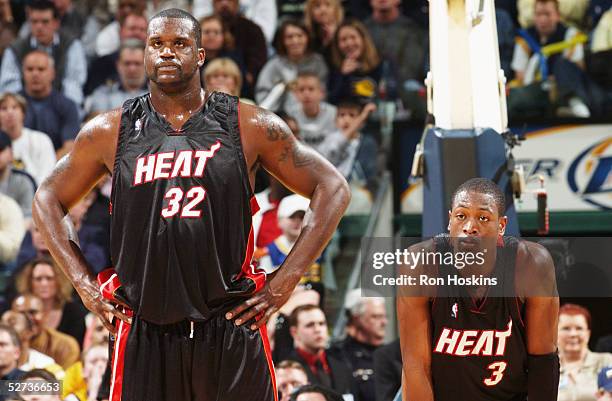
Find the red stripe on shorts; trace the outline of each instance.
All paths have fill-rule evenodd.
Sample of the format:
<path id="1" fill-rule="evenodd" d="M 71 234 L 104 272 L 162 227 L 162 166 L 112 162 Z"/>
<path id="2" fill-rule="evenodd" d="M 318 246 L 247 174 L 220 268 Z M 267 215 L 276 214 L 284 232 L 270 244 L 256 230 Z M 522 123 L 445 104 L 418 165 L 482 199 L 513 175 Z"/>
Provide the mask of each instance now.
<path id="1" fill-rule="evenodd" d="M 269 342 L 267 333 L 267 329 L 265 325 L 264 325 L 259 328 L 260 335 L 262 339 L 265 354 L 268 366 L 270 373 L 270 377 L 272 384 L 274 395 L 274 400 L 278 401 L 278 394 L 276 384 L 275 372 L 273 363 L 271 350 Z"/>
<path id="2" fill-rule="evenodd" d="M 124 362 L 125 350 L 131 326 L 131 324 L 118 319 L 115 324 L 117 328 L 116 338 L 113 350 L 113 354 L 111 360 L 112 364 L 109 401 L 121 401 L 124 367 Z M 124 309 L 123 312 L 131 317 L 133 315 L 131 310 Z"/>

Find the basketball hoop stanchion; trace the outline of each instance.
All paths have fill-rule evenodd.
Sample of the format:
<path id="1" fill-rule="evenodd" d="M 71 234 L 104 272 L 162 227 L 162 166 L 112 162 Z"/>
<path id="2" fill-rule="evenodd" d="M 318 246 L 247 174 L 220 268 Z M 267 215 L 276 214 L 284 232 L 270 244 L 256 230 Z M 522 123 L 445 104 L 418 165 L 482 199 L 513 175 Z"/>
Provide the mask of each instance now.
<path id="1" fill-rule="evenodd" d="M 448 220 L 448 207 L 452 193 L 461 184 L 472 177 L 484 177 L 494 180 L 506 194 L 508 223 L 506 235 L 519 235 L 518 219 L 513 201 L 513 188 L 514 164 L 510 154 L 511 146 L 510 141 L 517 141 L 515 136 L 507 132 L 506 79 L 500 67 L 494 4 L 492 0 L 429 0 L 430 22 L 430 69 L 426 79 L 428 112 L 430 116 L 414 158 L 412 178 L 419 177 L 423 179 L 423 205 L 422 236 L 429 237 L 446 231 Z"/>

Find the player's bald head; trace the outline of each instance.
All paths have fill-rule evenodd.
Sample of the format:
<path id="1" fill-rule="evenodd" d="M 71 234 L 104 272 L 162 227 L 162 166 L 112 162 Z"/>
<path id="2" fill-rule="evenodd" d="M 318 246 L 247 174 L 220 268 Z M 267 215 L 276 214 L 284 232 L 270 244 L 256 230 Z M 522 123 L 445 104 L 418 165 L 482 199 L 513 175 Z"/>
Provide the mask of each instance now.
<path id="1" fill-rule="evenodd" d="M 191 25 L 190 31 L 194 38 L 197 48 L 202 48 L 201 37 L 201 27 L 198 21 L 189 13 L 181 9 L 175 8 L 171 8 L 169 9 L 163 10 L 153 16 L 149 22 L 149 31 L 153 21 L 164 18 L 169 18 L 181 20 L 187 22 Z M 150 34 L 150 31 L 147 33 Z"/>

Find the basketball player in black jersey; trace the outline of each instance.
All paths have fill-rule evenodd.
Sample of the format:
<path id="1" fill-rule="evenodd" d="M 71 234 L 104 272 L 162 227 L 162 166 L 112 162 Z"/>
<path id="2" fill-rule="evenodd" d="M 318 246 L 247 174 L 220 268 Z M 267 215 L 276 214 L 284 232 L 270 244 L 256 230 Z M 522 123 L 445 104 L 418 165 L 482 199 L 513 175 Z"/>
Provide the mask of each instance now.
<path id="1" fill-rule="evenodd" d="M 434 287 L 419 286 L 401 288 L 397 300 L 403 367 L 403 401 L 527 401 L 556 401 L 559 376 L 559 365 L 556 342 L 559 303 L 556 291 L 554 267 L 549 253 L 538 244 L 503 236 L 506 224 L 504 195 L 492 181 L 476 177 L 461 185 L 453 195 L 449 219 L 449 235 L 438 236 L 424 243 L 411 247 L 411 251 L 459 252 L 485 250 L 485 257 L 475 264 L 458 267 L 437 262 L 417 267 L 416 272 L 445 279 L 444 284 Z M 470 286 L 449 285 L 448 276 L 469 277 L 473 274 L 487 278 L 497 286 L 480 285 L 486 281 Z M 399 269 L 406 272 L 405 266 Z"/>
<path id="2" fill-rule="evenodd" d="M 201 86 L 198 72 L 206 56 L 200 42 L 200 24 L 189 14 L 176 8 L 159 12 L 149 23 L 144 62 L 150 83 L 150 94 L 126 101 L 122 108 L 98 116 L 83 127 L 70 154 L 62 160 L 37 193 L 33 209 L 35 221 L 55 258 L 72 282 L 87 308 L 99 316 L 116 337 L 112 356 L 111 401 L 277 401 L 277 397 L 264 322 L 286 302 L 307 267 L 314 262 L 328 242 L 351 198 L 346 181 L 328 162 L 296 141 L 287 125 L 275 115 L 257 107 L 239 103 L 237 98 L 220 93 L 205 93 Z M 300 237 L 282 267 L 268 280 L 250 264 L 254 244 L 250 217 L 258 208 L 252 191 L 257 168 L 265 168 L 290 189 L 312 199 Z M 63 216 L 109 172 L 114 180 L 111 198 L 111 253 L 114 269 L 105 271 L 96 280 L 78 245 L 74 230 Z"/>

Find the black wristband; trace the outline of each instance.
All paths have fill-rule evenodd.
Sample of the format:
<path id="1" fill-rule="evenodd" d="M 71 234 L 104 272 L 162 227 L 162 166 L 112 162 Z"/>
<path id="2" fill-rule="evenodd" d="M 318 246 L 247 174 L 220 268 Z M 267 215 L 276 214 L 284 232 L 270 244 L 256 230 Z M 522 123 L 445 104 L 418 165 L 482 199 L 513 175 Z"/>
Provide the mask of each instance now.
<path id="1" fill-rule="evenodd" d="M 557 401 L 558 388 L 559 384 L 560 367 L 558 353 L 554 353 L 539 355 L 528 355 L 528 397 L 529 401 Z"/>

